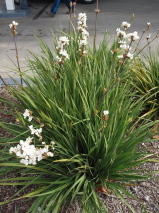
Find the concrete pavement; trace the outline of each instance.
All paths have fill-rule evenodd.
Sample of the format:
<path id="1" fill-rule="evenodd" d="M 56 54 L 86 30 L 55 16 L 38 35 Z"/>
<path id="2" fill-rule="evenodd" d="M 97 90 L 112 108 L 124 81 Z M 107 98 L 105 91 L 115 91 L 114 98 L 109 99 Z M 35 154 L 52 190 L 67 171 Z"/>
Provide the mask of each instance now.
<path id="1" fill-rule="evenodd" d="M 20 63 L 22 70 L 26 70 L 26 57 L 28 54 L 28 50 L 32 51 L 35 53 L 40 53 L 39 45 L 34 36 L 34 34 L 45 40 L 49 45 L 53 47 L 52 26 L 60 36 L 60 31 L 68 32 L 69 22 L 69 15 L 65 15 L 67 9 L 64 3 L 62 2 L 54 19 L 46 15 L 46 10 L 49 11 L 52 3 L 48 4 L 45 0 L 42 1 L 32 0 L 30 4 L 32 8 L 32 12 L 28 16 L 19 18 L 0 18 L 0 75 L 4 78 L 8 78 L 8 74 L 9 75 L 15 78 L 19 77 L 14 70 L 11 70 L 15 68 L 11 60 L 16 63 L 15 52 L 15 48 L 12 35 L 10 30 L 9 25 L 13 20 L 19 23 L 17 30 L 18 34 L 16 38 L 18 48 Z M 106 30 L 108 30 L 113 38 L 116 34 L 116 28 L 120 27 L 122 21 L 125 21 L 129 22 L 131 18 L 131 14 L 135 14 L 135 18 L 132 25 L 130 29 L 131 32 L 138 31 L 140 36 L 142 32 L 147 26 L 147 22 L 151 22 L 151 28 L 149 32 L 153 37 L 156 33 L 159 28 L 159 0 L 99 0 L 99 6 L 100 12 L 98 17 L 97 30 L 97 42 L 99 43 L 102 39 Z M 86 12 L 88 19 L 87 23 L 90 36 L 90 44 L 93 40 L 95 17 L 95 12 L 96 4 L 77 4 L 76 10 L 76 14 L 82 12 Z M 152 45 L 152 49 L 158 48 L 159 44 L 159 38 L 154 41 Z M 3 7 L 5 6 L 5 2 L 1 2 L 0 6 Z M 146 38 L 142 39 L 142 44 L 146 43 Z"/>

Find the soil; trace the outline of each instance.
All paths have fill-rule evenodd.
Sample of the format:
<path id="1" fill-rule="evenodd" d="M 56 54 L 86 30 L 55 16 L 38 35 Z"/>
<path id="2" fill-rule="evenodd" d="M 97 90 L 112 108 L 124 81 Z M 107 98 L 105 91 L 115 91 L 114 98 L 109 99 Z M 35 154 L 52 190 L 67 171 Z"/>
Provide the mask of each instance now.
<path id="1" fill-rule="evenodd" d="M 133 199 L 128 199 L 127 197 L 127 202 L 135 209 L 135 213 L 159 213 L 159 173 L 157 173 L 152 176 L 153 178 L 145 182 L 138 182 L 137 184 L 126 186 L 127 190 L 134 194 L 137 198 L 137 200 Z M 100 193 L 100 195 L 103 200 L 108 208 L 110 213 L 128 213 L 133 211 L 128 209 L 120 199 L 111 193 L 107 195 Z M 35 199 L 31 199 L 28 203 L 24 198 L 20 200 L 16 200 L 4 205 L 0 206 L 0 213 L 26 213 L 29 208 L 33 203 Z M 0 186 L 0 202 L 7 200 L 19 190 L 21 186 Z M 8 107 L 4 102 L 0 101 L 0 121 L 4 121 L 11 123 L 17 122 L 13 116 L 1 111 L 9 110 L 12 111 Z M 149 152 L 154 153 L 159 158 L 159 141 L 153 141 L 151 142 L 140 145 L 146 147 Z M 78 213 L 82 212 L 78 202 L 74 202 L 74 203 L 70 205 L 69 204 L 59 213 L 73 213 L 78 212 Z M 6 98 L 15 102 L 15 103 L 19 103 L 9 92 L 6 87 L 0 87 L 0 97 Z M 144 165 L 140 166 L 139 170 L 140 169 L 159 171 L 159 163 L 158 162 L 154 163 L 148 163 Z M 0 128 L 0 137 L 12 137 L 12 135 L 4 129 Z M 35 188 L 35 186 L 31 186 L 31 187 L 24 190 L 19 194 L 22 195 L 26 193 Z M 17 174 L 12 172 L 10 173 L 2 178 L 12 177 L 16 177 Z M 1 150 L 5 146 L 0 145 Z"/>

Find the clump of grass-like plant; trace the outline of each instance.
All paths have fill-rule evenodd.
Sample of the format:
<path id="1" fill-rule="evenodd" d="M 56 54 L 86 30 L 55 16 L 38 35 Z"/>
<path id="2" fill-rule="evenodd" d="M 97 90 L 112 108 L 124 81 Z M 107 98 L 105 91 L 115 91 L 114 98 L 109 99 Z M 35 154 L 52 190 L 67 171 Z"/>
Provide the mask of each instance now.
<path id="1" fill-rule="evenodd" d="M 0 144 L 5 145 L 5 149 L 1 150 L 0 171 L 2 175 L 7 174 L 11 171 L 18 171 L 19 176 L 15 178 L 0 179 L 0 185 L 24 185 L 20 191 L 31 185 L 37 185 L 36 189 L 19 198 L 29 198 L 34 197 L 36 200 L 27 212 L 36 213 L 39 206 L 42 212 L 58 212 L 67 204 L 76 201 L 80 206 L 83 212 L 96 212 L 101 213 L 109 211 L 101 199 L 99 193 L 104 193 L 108 196 L 112 193 L 116 195 L 129 207 L 132 212 L 135 212 L 123 196 L 134 197 L 134 195 L 127 191 L 124 184 L 134 184 L 138 181 L 144 181 L 151 175 L 147 173 L 142 174 L 138 166 L 149 161 L 153 161 L 156 159 L 152 155 L 145 150 L 140 150 L 138 145 L 149 140 L 151 133 L 151 128 L 157 121 L 153 122 L 148 119 L 138 117 L 144 106 L 145 98 L 136 99 L 136 93 L 133 89 L 130 82 L 128 70 L 133 62 L 133 54 L 130 53 L 130 47 L 125 44 L 124 38 L 128 24 L 124 24 L 125 31 L 117 30 L 120 42 L 116 40 L 110 48 L 107 42 L 106 36 L 95 53 L 91 49 L 87 47 L 88 32 L 86 30 L 85 14 L 80 14 L 80 22 L 81 26 L 78 26 L 79 34 L 64 36 L 55 42 L 57 58 L 54 56 L 51 50 L 44 41 L 40 40 L 40 44 L 42 49 L 43 55 L 37 55 L 32 52 L 31 59 L 28 59 L 28 68 L 32 74 L 23 74 L 23 80 L 27 87 L 17 84 L 18 88 L 9 88 L 13 95 L 20 101 L 21 105 L 17 106 L 19 110 L 8 103 L 13 109 L 19 124 L 7 124 L 1 122 L 1 126 L 7 129 L 16 136 L 10 139 L 2 138 Z M 135 33 L 128 37 L 130 44 L 136 40 L 139 36 Z M 10 199 L 11 200 L 17 199 L 18 192 Z M 123 44 L 123 48 L 119 47 Z M 7 159 L 7 163 L 3 162 Z"/>

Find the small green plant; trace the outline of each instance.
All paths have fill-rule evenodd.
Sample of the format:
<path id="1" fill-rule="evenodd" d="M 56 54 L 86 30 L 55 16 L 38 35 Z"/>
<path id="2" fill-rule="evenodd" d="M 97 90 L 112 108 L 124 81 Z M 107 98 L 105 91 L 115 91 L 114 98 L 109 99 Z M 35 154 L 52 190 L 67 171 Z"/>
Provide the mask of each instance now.
<path id="1" fill-rule="evenodd" d="M 143 118 L 139 117 L 140 113 L 144 108 L 145 98 L 136 99 L 136 93 L 131 85 L 131 79 L 128 71 L 131 65 L 134 55 L 130 52 L 130 48 L 133 42 L 140 38 L 136 32 L 127 35 L 127 29 L 131 24 L 123 22 L 124 31 L 117 29 L 118 38 L 110 48 L 107 42 L 107 37 L 105 37 L 99 47 L 95 52 L 87 47 L 87 39 L 89 34 L 86 30 L 86 14 L 79 14 L 78 33 L 73 35 L 63 36 L 56 40 L 55 44 L 57 57 L 54 56 L 51 50 L 43 40 L 39 40 L 43 55 L 38 55 L 32 54 L 30 59 L 28 59 L 28 69 L 32 74 L 23 73 L 23 80 L 26 87 L 17 84 L 18 88 L 8 87 L 13 95 L 20 101 L 21 105 L 17 105 L 6 101 L 8 105 L 12 108 L 20 124 L 8 124 L 4 122 L 0 123 L 2 127 L 10 131 L 15 137 L 6 139 L 2 138 L 0 143 L 6 147 L 0 151 L 1 155 L 0 164 L 0 175 L 7 174 L 11 171 L 18 172 L 17 178 L 5 178 L 0 180 L 0 185 L 23 185 L 20 191 L 32 185 L 37 185 L 36 189 L 18 198 L 18 192 L 8 201 L 0 203 L 1 205 L 15 199 L 36 197 L 36 200 L 27 212 L 36 213 L 40 206 L 40 211 L 45 213 L 50 212 L 57 213 L 67 204 L 76 201 L 81 207 L 83 213 L 96 212 L 101 213 L 109 211 L 100 197 L 100 193 L 104 193 L 108 195 L 112 193 L 118 196 L 129 208 L 133 213 L 135 211 L 126 200 L 124 196 L 136 198 L 125 189 L 124 183 L 129 184 L 144 180 L 151 175 L 138 169 L 138 166 L 149 161 L 156 161 L 155 157 L 145 150 L 139 150 L 138 145 L 149 140 L 151 133 L 151 129 L 158 121 L 150 121 L 147 116 Z M 127 39 L 130 43 L 130 45 L 125 44 Z M 30 134 L 34 137 L 28 138 Z"/>

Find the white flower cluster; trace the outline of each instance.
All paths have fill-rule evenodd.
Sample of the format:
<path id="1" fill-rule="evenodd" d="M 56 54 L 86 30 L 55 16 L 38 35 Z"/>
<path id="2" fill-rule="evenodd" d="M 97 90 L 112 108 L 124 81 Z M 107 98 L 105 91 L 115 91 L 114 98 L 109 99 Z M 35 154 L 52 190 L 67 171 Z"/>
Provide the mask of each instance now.
<path id="1" fill-rule="evenodd" d="M 27 109 L 26 109 L 24 113 L 23 112 L 23 117 L 26 119 L 28 116 L 28 121 L 31 121 L 33 117 L 32 115 L 32 111 L 31 111 Z"/>
<path id="2" fill-rule="evenodd" d="M 26 140 L 27 141 L 20 140 L 20 143 L 15 147 L 11 147 L 9 151 L 10 154 L 16 154 L 16 156 L 22 158 L 20 161 L 20 163 L 27 165 L 32 164 L 32 165 L 36 165 L 38 160 L 39 161 L 40 161 L 45 158 L 49 157 L 53 157 L 54 154 L 51 152 L 49 152 L 49 146 L 46 146 L 45 144 L 44 148 L 38 148 L 31 144 L 33 138 L 28 137 Z"/>
<path id="3" fill-rule="evenodd" d="M 18 23 L 14 21 L 11 22 L 13 23 L 8 25 L 10 26 L 8 27 L 13 28 L 18 25 Z"/>
<path id="4" fill-rule="evenodd" d="M 82 55 L 86 54 L 86 52 L 85 48 L 87 44 L 87 40 L 89 36 L 89 34 L 87 30 L 86 31 L 87 26 L 86 23 L 87 17 L 85 13 L 80 13 L 78 17 L 78 26 L 77 28 L 79 32 L 81 35 L 79 38 L 79 50 L 80 50 Z"/>
<path id="5" fill-rule="evenodd" d="M 57 56 L 56 56 L 58 61 L 60 64 L 64 63 L 64 60 L 69 59 L 69 56 L 67 52 L 64 48 L 64 46 L 70 45 L 69 44 L 69 39 L 65 36 L 63 36 L 59 38 L 57 49 L 58 49 L 60 56 L 61 57 Z"/>
<path id="6" fill-rule="evenodd" d="M 125 28 L 123 29 L 125 30 L 122 30 L 119 28 L 116 29 L 117 35 L 119 39 L 119 45 L 122 50 L 123 50 L 123 54 L 118 56 L 118 58 L 124 59 L 128 58 L 133 59 L 133 54 L 130 53 L 131 48 L 130 46 L 132 45 L 128 45 L 130 44 L 135 41 L 139 39 L 141 37 L 139 37 L 137 32 L 136 31 L 132 33 L 127 33 L 127 29 L 131 26 L 131 24 L 127 22 L 122 22 L 121 27 Z M 128 44 L 127 44 L 128 41 L 130 43 Z"/>
<path id="7" fill-rule="evenodd" d="M 47 146 L 45 142 L 41 142 L 44 147 L 42 148 L 38 147 L 34 147 L 36 146 L 32 144 L 32 141 L 33 137 L 28 137 L 25 141 L 21 140 L 20 139 L 20 143 L 15 147 L 11 147 L 9 151 L 10 154 L 16 154 L 16 156 L 22 158 L 20 161 L 20 163 L 27 165 L 31 164 L 36 166 L 37 162 L 48 157 L 52 157 L 54 156 L 53 152 L 50 152 L 49 150 L 49 146 Z M 29 128 L 31 132 L 32 135 L 34 135 L 38 136 L 40 142 L 41 141 L 42 141 L 42 135 L 41 137 L 42 129 L 43 128 L 36 129 L 32 126 L 34 125 L 30 125 Z M 32 113 L 30 110 L 26 109 L 23 115 L 25 119 L 26 118 L 29 117 L 29 121 L 33 120 L 32 119 Z M 54 144 L 56 144 L 52 141 L 50 142 L 52 150 L 54 150 Z"/>
<path id="8" fill-rule="evenodd" d="M 9 26 L 11 29 L 13 35 L 16 36 L 17 34 L 16 30 L 17 28 L 18 23 L 14 21 L 13 20 L 11 25 L 10 23 Z"/>

